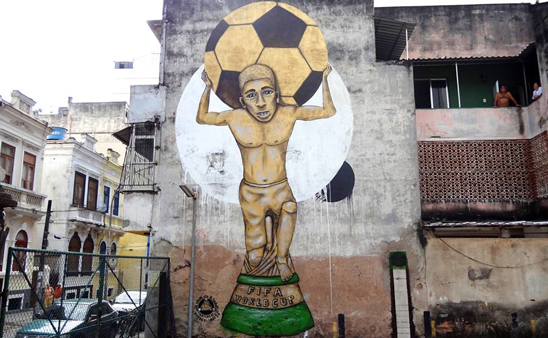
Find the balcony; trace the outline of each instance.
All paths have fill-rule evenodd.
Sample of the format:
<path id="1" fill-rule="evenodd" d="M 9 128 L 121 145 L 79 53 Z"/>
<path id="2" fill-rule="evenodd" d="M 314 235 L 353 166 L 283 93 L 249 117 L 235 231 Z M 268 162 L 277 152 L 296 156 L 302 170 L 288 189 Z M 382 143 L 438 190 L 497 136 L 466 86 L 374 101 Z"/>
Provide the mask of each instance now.
<path id="1" fill-rule="evenodd" d="M 416 114 L 417 137 L 418 141 L 455 140 L 508 140 L 531 139 L 542 131 L 539 126 L 541 106 L 540 99 L 527 107 L 519 108 L 515 107 L 495 108 L 417 109 Z"/>
<path id="2" fill-rule="evenodd" d="M 104 214 L 98 211 L 94 211 L 78 207 L 70 207 L 69 212 L 68 219 L 73 222 L 83 224 L 85 225 L 104 226 L 104 222 L 103 220 Z"/>
<path id="3" fill-rule="evenodd" d="M 47 196 L 43 194 L 17 187 L 4 183 L 0 183 L 6 193 L 10 194 L 14 200 L 18 202 L 18 206 L 14 208 L 15 212 L 24 216 L 29 216 L 34 218 L 39 219 L 45 215 L 45 213 L 42 209 L 43 202 Z"/>

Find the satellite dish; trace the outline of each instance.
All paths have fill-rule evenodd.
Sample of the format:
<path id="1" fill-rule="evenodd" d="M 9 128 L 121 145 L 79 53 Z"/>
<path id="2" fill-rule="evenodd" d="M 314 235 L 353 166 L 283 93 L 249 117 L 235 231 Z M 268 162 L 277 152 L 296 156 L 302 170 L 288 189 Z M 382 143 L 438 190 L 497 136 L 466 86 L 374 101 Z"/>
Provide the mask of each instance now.
<path id="1" fill-rule="evenodd" d="M 0 182 L 4 182 L 4 181 L 6 177 L 6 173 L 4 169 L 0 167 Z"/>

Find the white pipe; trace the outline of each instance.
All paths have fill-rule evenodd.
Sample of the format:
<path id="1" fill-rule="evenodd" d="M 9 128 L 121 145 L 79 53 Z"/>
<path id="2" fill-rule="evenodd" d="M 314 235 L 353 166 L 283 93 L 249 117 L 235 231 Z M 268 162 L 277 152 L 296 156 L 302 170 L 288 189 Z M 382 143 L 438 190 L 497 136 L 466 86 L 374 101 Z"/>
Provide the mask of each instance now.
<path id="1" fill-rule="evenodd" d="M 460 109 L 461 107 L 461 99 L 460 88 L 459 73 L 458 64 L 456 61 L 455 63 L 456 79 L 457 85 L 458 103 Z"/>
<path id="2" fill-rule="evenodd" d="M 409 48 L 408 35 L 408 31 L 406 28 L 406 60 L 409 60 Z"/>

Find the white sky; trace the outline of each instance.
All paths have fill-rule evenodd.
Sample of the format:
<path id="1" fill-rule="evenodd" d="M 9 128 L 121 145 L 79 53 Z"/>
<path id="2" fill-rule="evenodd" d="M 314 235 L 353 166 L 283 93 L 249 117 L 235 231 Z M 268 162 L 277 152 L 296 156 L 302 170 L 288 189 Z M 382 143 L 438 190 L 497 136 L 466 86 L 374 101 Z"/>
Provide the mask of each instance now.
<path id="1" fill-rule="evenodd" d="M 0 21 L 0 95 L 9 102 L 11 90 L 17 89 L 37 101 L 36 109 L 41 108 L 44 112 L 57 111 L 57 107 L 66 105 L 68 96 L 72 96 L 75 102 L 112 100 L 109 83 L 113 80 L 114 61 L 126 61 L 154 53 L 159 53 L 160 45 L 145 21 L 161 18 L 162 0 L 99 0 L 89 1 L 67 0 L 2 0 L 2 17 Z M 482 0 L 375 0 L 376 7 L 462 4 L 535 2 L 531 1 Z"/>

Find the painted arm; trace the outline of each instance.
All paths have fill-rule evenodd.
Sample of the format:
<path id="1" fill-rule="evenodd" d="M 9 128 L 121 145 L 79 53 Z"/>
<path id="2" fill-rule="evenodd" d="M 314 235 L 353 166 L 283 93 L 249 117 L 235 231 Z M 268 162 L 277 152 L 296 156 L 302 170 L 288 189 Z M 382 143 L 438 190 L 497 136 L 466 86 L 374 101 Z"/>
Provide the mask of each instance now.
<path id="1" fill-rule="evenodd" d="M 332 100 L 332 99 L 327 78 L 329 74 L 332 70 L 332 67 L 328 64 L 326 69 L 324 70 L 322 78 L 323 107 L 309 106 L 303 106 L 295 108 L 295 116 L 297 120 L 303 120 L 308 121 L 332 117 L 336 114 L 336 109 Z"/>
<path id="2" fill-rule="evenodd" d="M 210 93 L 212 87 L 212 83 L 208 76 L 206 71 L 204 70 L 202 74 L 202 79 L 205 83 L 206 87 L 203 93 L 200 101 L 196 118 L 196 122 L 199 124 L 211 125 L 220 126 L 226 126 L 232 111 L 227 111 L 219 113 L 213 112 L 209 112 Z"/>
<path id="3" fill-rule="evenodd" d="M 494 107 L 496 108 L 500 107 L 498 105 L 499 96 L 499 93 L 497 92 L 496 96 L 495 94 Z"/>

